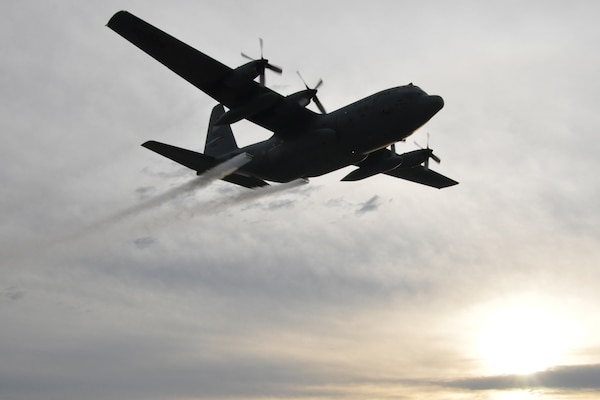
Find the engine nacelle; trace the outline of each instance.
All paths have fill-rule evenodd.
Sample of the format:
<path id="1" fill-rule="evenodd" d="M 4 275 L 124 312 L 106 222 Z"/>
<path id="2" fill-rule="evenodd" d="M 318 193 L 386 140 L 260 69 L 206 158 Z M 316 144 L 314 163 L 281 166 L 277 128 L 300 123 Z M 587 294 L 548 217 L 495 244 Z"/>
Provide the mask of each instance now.
<path id="1" fill-rule="evenodd" d="M 306 89 L 286 96 L 286 102 L 296 103 L 302 107 L 306 107 L 310 103 L 312 99 L 315 95 L 316 91 L 311 89 Z"/>
<path id="2" fill-rule="evenodd" d="M 341 180 L 346 181 L 354 181 L 363 179 L 381 173 L 385 173 L 400 168 L 411 168 L 416 167 L 424 163 L 431 156 L 431 149 L 421 149 L 401 154 L 399 155 L 389 151 L 375 153 L 359 164 L 359 168 L 350 173 Z"/>
<path id="3" fill-rule="evenodd" d="M 398 167 L 405 168 L 410 168 L 418 166 L 426 162 L 432 153 L 431 149 L 420 149 L 401 154 L 402 155 L 397 156 L 402 159 L 402 164 Z"/>
<path id="4" fill-rule="evenodd" d="M 215 123 L 215 125 L 220 125 L 231 124 L 241 120 L 242 119 L 247 118 L 271 108 L 281 99 L 280 96 L 273 92 L 267 92 L 251 100 L 243 105 L 228 111 L 219 118 Z"/>
<path id="5" fill-rule="evenodd" d="M 261 74 L 261 71 L 264 70 L 264 65 L 266 60 L 259 60 L 261 59 L 251 61 L 234 69 L 229 77 L 225 81 L 225 85 L 232 88 L 239 87 L 244 85 L 252 81 Z"/>
<path id="6" fill-rule="evenodd" d="M 402 157 L 398 155 L 392 155 L 389 157 L 380 159 L 375 162 L 369 162 L 368 158 L 362 163 L 359 168 L 350 173 L 341 180 L 345 181 L 354 181 L 363 179 L 380 173 L 384 173 L 400 167 L 403 163 Z M 362 164 L 366 163 L 366 165 Z"/>

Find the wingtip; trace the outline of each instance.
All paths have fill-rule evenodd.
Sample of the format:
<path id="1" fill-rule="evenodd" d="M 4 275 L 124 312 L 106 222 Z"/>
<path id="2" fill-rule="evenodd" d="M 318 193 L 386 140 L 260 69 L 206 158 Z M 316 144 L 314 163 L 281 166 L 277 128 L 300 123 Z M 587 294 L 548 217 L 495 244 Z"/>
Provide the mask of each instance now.
<path id="1" fill-rule="evenodd" d="M 140 146 L 150 149 L 151 149 L 151 147 L 157 142 L 153 140 L 150 140 L 145 142 Z"/>
<path id="2" fill-rule="evenodd" d="M 459 184 L 459 182 L 455 181 L 452 182 L 446 185 L 440 187 L 437 189 L 442 189 L 455 186 Z"/>
<path id="3" fill-rule="evenodd" d="M 118 21 L 124 17 L 125 16 L 131 14 L 127 11 L 125 10 L 121 10 L 117 12 L 109 19 L 109 20 L 106 25 L 108 27 L 112 29 Z"/>

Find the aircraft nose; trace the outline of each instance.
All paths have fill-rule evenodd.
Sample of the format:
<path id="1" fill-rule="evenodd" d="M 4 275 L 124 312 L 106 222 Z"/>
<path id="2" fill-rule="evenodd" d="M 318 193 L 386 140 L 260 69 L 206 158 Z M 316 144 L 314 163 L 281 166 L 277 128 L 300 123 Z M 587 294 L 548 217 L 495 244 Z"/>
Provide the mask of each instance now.
<path id="1" fill-rule="evenodd" d="M 442 97 L 437 95 L 430 95 L 429 97 L 429 101 L 436 112 L 442 109 L 444 105 L 444 101 Z"/>

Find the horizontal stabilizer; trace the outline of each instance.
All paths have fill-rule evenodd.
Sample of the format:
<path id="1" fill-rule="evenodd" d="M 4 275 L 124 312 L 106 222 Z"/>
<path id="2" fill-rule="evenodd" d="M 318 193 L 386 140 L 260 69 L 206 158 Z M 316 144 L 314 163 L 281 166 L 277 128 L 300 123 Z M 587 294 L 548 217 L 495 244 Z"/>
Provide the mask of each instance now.
<path id="1" fill-rule="evenodd" d="M 215 167 L 227 167 L 227 163 L 232 162 L 232 167 L 234 170 L 239 168 L 240 164 L 247 163 L 251 157 L 247 154 L 243 153 L 225 162 L 221 163 L 213 157 L 200 153 L 170 145 L 154 141 L 149 141 L 141 145 L 147 148 L 195 171 L 200 175 L 208 170 L 215 171 L 219 169 Z M 268 183 L 258 178 L 245 176 L 235 172 L 231 173 L 224 171 L 219 171 L 219 173 L 226 173 L 227 175 L 220 178 L 225 181 L 249 188 L 255 188 L 269 185 Z M 236 161 L 236 157 L 240 157 L 240 160 Z"/>
<path id="2" fill-rule="evenodd" d="M 178 163 L 196 171 L 199 173 L 209 170 L 218 164 L 215 158 L 207 155 L 189 150 L 166 144 L 154 141 L 148 141 L 141 145 Z"/>
<path id="3" fill-rule="evenodd" d="M 422 184 L 440 189 L 458 184 L 458 182 L 452 179 L 438 173 L 430 169 L 426 169 L 422 166 L 419 166 L 411 168 L 398 168 L 384 173 L 385 174 L 399 178 Z"/>

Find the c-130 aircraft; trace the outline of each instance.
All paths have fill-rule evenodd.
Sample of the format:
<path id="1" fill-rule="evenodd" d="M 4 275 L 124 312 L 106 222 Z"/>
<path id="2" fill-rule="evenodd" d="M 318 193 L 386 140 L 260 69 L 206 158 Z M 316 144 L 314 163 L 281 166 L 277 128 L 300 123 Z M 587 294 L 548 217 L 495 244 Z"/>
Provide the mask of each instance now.
<path id="1" fill-rule="evenodd" d="M 212 109 L 206 140 L 204 154 L 154 141 L 147 141 L 143 146 L 193 170 L 199 175 L 216 166 L 241 154 L 249 155 L 250 162 L 221 179 L 247 188 L 255 188 L 268 185 L 267 181 L 282 183 L 319 176 L 352 165 L 359 167 L 343 177 L 342 181 L 356 181 L 381 173 L 437 188 L 445 188 L 459 183 L 430 169 L 428 160 L 440 161 L 429 147 L 400 154 L 395 152 L 395 143 L 404 140 L 436 114 L 444 105 L 443 99 L 436 95 L 429 95 L 413 84 L 384 90 L 328 114 L 316 96 L 321 81 L 312 89 L 305 84 L 307 89 L 285 96 L 265 87 L 265 69 L 281 74 L 281 68 L 271 64 L 263 57 L 261 40 L 261 57 L 233 69 L 206 55 L 126 11 L 119 11 L 109 21 L 107 26 L 220 103 Z M 246 119 L 272 132 L 272 136 L 267 140 L 241 148 L 237 146 L 230 124 Z M 305 108 L 312 100 L 322 114 Z"/>

